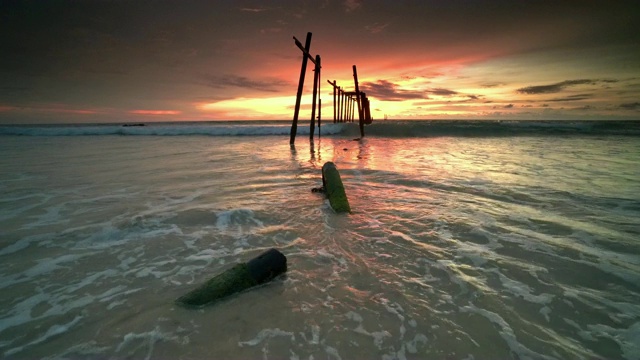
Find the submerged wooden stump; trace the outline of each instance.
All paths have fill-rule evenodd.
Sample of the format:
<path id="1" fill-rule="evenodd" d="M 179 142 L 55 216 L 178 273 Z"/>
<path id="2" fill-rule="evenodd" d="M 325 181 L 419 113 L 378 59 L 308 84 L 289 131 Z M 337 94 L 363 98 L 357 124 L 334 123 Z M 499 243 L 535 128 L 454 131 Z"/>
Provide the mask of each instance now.
<path id="1" fill-rule="evenodd" d="M 343 184 L 336 166 L 333 162 L 326 162 L 322 168 L 323 186 L 332 208 L 338 213 L 345 212 L 351 212 L 351 210 Z"/>
<path id="2" fill-rule="evenodd" d="M 275 249 L 271 249 L 246 263 L 238 264 L 222 273 L 217 275 L 209 280 L 199 287 L 177 299 L 176 303 L 186 306 L 203 306 L 263 283 L 266 283 L 287 270 L 287 259 L 282 253 Z"/>

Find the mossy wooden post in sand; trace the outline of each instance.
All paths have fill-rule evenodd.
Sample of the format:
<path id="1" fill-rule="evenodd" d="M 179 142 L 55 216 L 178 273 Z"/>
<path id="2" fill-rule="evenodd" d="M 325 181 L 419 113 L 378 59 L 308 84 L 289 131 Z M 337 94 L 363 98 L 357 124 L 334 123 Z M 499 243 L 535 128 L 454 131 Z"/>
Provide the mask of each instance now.
<path id="1" fill-rule="evenodd" d="M 202 285 L 176 300 L 178 304 L 189 307 L 197 307 L 209 304 L 252 287 L 269 281 L 287 270 L 287 260 L 285 256 L 277 250 L 272 248 L 246 263 L 238 264 L 222 273 L 217 275 L 206 282 Z"/>
<path id="2" fill-rule="evenodd" d="M 351 212 L 351 210 L 346 194 L 341 178 L 335 164 L 332 162 L 328 162 L 323 165 L 322 170 L 323 187 L 328 198 L 331 206 L 337 213 L 347 212 Z"/>

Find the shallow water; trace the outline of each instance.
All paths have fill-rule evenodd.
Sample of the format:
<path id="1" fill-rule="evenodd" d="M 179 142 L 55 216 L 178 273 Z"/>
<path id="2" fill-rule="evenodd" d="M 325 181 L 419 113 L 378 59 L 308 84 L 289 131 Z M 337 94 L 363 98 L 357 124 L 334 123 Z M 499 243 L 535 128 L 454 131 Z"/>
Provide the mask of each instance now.
<path id="1" fill-rule="evenodd" d="M 477 359 L 494 358 L 640 358 L 640 149 L 635 137 L 502 137 L 368 138 L 359 143 L 343 137 L 323 138 L 312 147 L 305 137 L 292 150 L 283 136 L 210 137 L 90 136 L 36 138 L 4 136 L 0 145 L 0 354 L 7 358 L 264 358 L 272 359 L 427 358 Z M 275 281 L 201 309 L 183 309 L 172 302 L 179 296 L 236 263 L 246 261 L 273 246 L 288 257 L 289 271 Z M 334 214 L 325 199 L 309 190 L 321 184 L 320 168 L 328 160 L 338 165 L 354 214 Z"/>

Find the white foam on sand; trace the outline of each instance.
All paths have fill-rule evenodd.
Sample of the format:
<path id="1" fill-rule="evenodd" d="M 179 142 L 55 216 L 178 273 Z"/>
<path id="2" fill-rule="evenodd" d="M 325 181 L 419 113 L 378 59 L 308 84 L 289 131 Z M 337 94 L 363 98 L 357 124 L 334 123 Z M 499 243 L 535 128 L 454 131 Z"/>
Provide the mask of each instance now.
<path id="1" fill-rule="evenodd" d="M 507 344 L 511 350 L 523 359 L 537 359 L 554 360 L 554 357 L 549 356 L 535 352 L 525 346 L 519 342 L 512 328 L 499 314 L 483 309 L 479 308 L 472 304 L 460 308 L 460 312 L 466 312 L 475 313 L 484 317 L 500 328 L 498 332 L 503 339 Z"/>
<path id="2" fill-rule="evenodd" d="M 588 325 L 591 335 L 597 337 L 609 338 L 618 344 L 622 350 L 624 358 L 628 360 L 636 360 L 640 359 L 640 322 L 634 322 L 632 325 L 625 329 L 616 329 L 602 324 L 592 325 Z"/>
<path id="3" fill-rule="evenodd" d="M 543 305 L 549 304 L 553 300 L 555 296 L 551 294 L 543 293 L 537 295 L 533 294 L 533 291 L 530 286 L 516 280 L 510 278 L 506 276 L 496 269 L 493 269 L 488 271 L 491 272 L 496 273 L 499 277 L 503 287 L 509 292 L 514 295 L 522 298 L 527 301 Z"/>
<path id="4" fill-rule="evenodd" d="M 72 327 L 76 325 L 83 317 L 81 316 L 76 316 L 73 320 L 67 323 L 63 324 L 57 324 L 52 326 L 47 330 L 45 334 L 34 340 L 30 342 L 25 345 L 10 349 L 3 354 L 6 356 L 10 356 L 20 352 L 27 347 L 39 344 L 47 340 L 52 337 L 62 334 L 66 332 Z"/>
<path id="5" fill-rule="evenodd" d="M 154 351 L 156 343 L 163 341 L 170 341 L 175 342 L 181 345 L 185 345 L 189 343 L 188 337 L 183 337 L 162 331 L 158 325 L 153 330 L 138 333 L 132 332 L 128 333 L 122 337 L 122 341 L 118 345 L 115 350 L 118 353 L 125 352 L 129 358 L 137 354 L 137 352 L 141 350 L 146 352 L 144 359 L 151 359 Z"/>

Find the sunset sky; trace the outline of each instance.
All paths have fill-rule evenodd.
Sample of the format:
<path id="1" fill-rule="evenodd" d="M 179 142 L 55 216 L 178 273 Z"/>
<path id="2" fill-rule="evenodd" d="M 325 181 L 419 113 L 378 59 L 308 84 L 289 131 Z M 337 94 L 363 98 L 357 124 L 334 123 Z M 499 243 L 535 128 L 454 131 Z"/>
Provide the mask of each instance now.
<path id="1" fill-rule="evenodd" d="M 323 120 L 332 118 L 332 88 L 325 80 L 334 80 L 346 90 L 353 90 L 352 65 L 357 64 L 361 90 L 369 94 L 373 118 L 410 119 L 640 119 L 640 1 L 518 1 L 427 0 L 407 1 L 328 0 L 324 1 L 167 1 L 163 0 L 99 1 L 21 1 L 1 0 L 0 7 L 0 123 L 137 122 L 187 120 L 223 120 L 292 119 L 302 54 L 294 44 L 293 35 L 303 42 L 308 31 L 313 33 L 310 53 L 322 56 L 322 86 Z M 309 119 L 313 72 L 308 67 L 301 119 Z"/>

